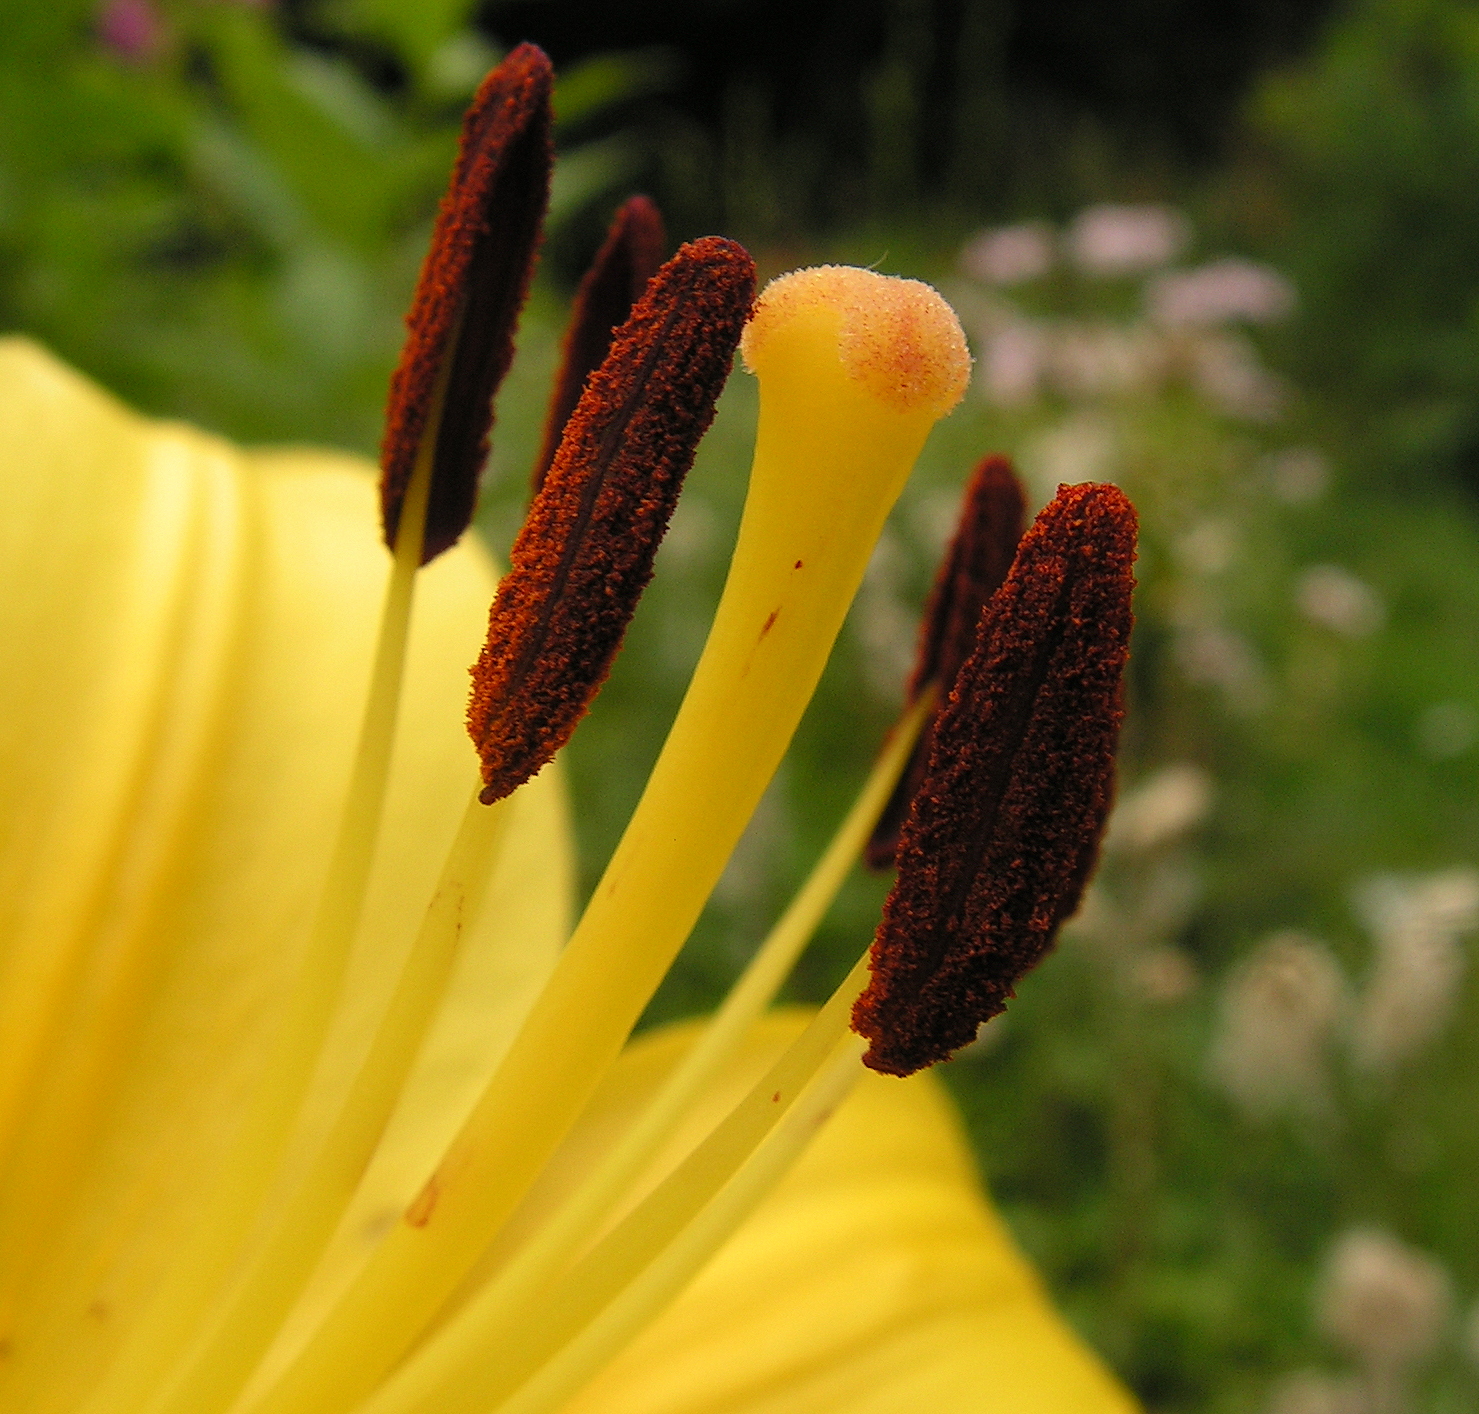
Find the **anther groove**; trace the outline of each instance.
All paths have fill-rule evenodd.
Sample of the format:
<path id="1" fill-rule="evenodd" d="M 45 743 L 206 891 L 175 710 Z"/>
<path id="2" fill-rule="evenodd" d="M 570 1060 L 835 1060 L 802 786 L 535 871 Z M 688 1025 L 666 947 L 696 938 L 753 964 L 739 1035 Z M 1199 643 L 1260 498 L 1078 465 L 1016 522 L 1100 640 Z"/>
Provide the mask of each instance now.
<path id="1" fill-rule="evenodd" d="M 1121 677 L 1128 650 L 1136 518 L 1126 498 L 1112 486 L 1063 487 L 1023 540 L 1011 572 L 982 617 L 977 643 L 937 721 L 926 777 L 912 807 L 899 845 L 899 874 L 873 945 L 871 983 L 854 1010 L 854 1027 L 872 1043 L 865 1061 L 875 1069 L 903 1075 L 944 1058 L 973 1037 L 978 1025 L 1001 1010 L 1020 979 L 1050 948 L 1058 925 L 1075 907 L 1092 865 L 1112 795 L 1113 757 L 1122 712 Z"/>
<path id="2" fill-rule="evenodd" d="M 616 337 L 602 366 L 588 381 L 550 470 L 511 552 L 511 565 L 493 605 L 487 642 L 476 666 L 467 724 L 483 763 L 485 803 L 505 796 L 541 767 L 564 744 L 607 675 L 643 589 L 685 476 L 727 376 L 753 293 L 753 263 L 741 246 L 719 238 L 706 238 L 683 247 L 658 273 Z"/>

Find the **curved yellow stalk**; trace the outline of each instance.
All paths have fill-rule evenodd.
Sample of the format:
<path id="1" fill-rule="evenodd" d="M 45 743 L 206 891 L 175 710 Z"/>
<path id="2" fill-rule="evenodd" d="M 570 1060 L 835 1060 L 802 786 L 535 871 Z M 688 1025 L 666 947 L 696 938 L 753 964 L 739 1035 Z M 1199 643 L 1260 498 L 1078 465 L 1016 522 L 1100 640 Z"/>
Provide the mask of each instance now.
<path id="1" fill-rule="evenodd" d="M 327 1245 L 382 1135 L 452 974 L 466 919 L 477 913 L 496 865 L 512 803 L 508 800 L 484 808 L 474 792 L 414 945 L 371 1046 L 340 1113 L 281 1212 L 273 1216 L 271 1233 L 257 1245 L 235 1282 L 223 1310 L 213 1314 L 204 1338 L 147 1407 L 162 1414 L 196 1414 L 228 1405 L 273 1338 Z"/>
<path id="2" fill-rule="evenodd" d="M 588 1246 L 726 1067 L 730 1066 L 763 1010 L 770 1004 L 856 862 L 911 753 L 935 694 L 927 691 L 909 709 L 891 737 L 862 791 L 815 869 L 693 1046 L 614 1146 L 506 1264 L 495 1271 L 463 1308 L 416 1349 L 366 1403 L 359 1414 L 403 1414 L 419 1408 L 443 1408 L 447 1388 L 468 1370 L 480 1371 L 490 1350 L 520 1347 L 520 1324 L 531 1310 L 546 1311 L 549 1293 L 583 1247 Z M 479 1372 L 471 1377 L 483 1389 L 487 1378 Z"/>
<path id="3" fill-rule="evenodd" d="M 752 1213 L 803 1151 L 861 1077 L 860 1057 L 865 1045 L 855 1037 L 845 1035 L 834 1042 L 832 1053 L 779 1121 L 724 1184 L 652 1261 L 510 1397 L 494 1406 L 495 1414 L 553 1414 L 672 1301 Z M 849 1008 L 862 983 L 847 993 Z M 455 1408 L 450 1402 L 442 1407 L 452 1414 Z"/>

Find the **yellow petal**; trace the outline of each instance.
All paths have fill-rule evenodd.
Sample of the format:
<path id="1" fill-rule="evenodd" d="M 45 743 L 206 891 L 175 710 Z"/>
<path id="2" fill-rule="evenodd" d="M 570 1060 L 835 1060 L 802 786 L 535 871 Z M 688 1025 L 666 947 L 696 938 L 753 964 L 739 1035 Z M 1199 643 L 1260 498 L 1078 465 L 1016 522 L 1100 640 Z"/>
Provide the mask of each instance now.
<path id="1" fill-rule="evenodd" d="M 0 340 L 0 624 L 7 709 L 0 717 L 0 978 L 0 1125 L 29 1155 L 54 1151 L 57 1183 L 28 1210 L 46 1213 L 21 1243 L 23 1310 L 10 1313 L 11 1378 L 48 1365 L 46 1408 L 61 1403 L 119 1337 L 190 1222 L 250 1085 L 310 921 L 355 740 L 387 560 L 377 538 L 372 468 L 354 458 L 321 452 L 244 453 L 188 427 L 140 419 L 25 340 Z M 476 657 L 494 579 L 486 557 L 470 544 L 436 562 L 421 579 L 386 825 L 362 932 L 314 1113 L 322 1123 L 395 977 L 477 774 L 462 727 L 467 665 Z M 484 911 L 469 929 L 460 974 L 377 1169 L 368 1209 L 418 1185 L 493 1065 L 567 932 L 570 859 L 559 781 L 550 771 L 518 801 L 510 848 Z M 0 1183 L 14 1208 L 16 1173 L 38 1182 L 34 1157 Z M 47 1117 L 46 1096 L 80 1099 Z"/>
<path id="2" fill-rule="evenodd" d="M 960 1127 L 942 1087 L 928 1073 L 903 1081 L 868 1073 L 779 1188 L 668 1310 L 567 1408 L 566 1414 L 892 1414 L 940 1410 L 983 1414 L 1133 1414 L 1134 1402 L 1063 1323 L 980 1189 Z M 632 1046 L 563 1158 L 579 1163 L 583 1145 L 599 1146 L 618 1114 L 638 1102 L 692 1041 L 696 1028 L 684 1025 L 650 1035 Z M 755 1071 L 797 1032 L 802 1020 L 793 1012 L 769 1018 L 751 1038 L 746 1069 Z"/>

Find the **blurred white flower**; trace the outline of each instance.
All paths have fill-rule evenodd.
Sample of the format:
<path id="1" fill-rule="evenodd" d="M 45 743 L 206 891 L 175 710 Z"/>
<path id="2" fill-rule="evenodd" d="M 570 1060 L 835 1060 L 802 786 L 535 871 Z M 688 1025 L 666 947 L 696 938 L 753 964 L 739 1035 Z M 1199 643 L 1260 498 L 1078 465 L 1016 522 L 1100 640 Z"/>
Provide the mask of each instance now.
<path id="1" fill-rule="evenodd" d="M 1298 579 L 1295 590 L 1295 599 L 1300 612 L 1309 620 L 1350 638 L 1367 636 L 1380 628 L 1385 620 L 1385 607 L 1380 597 L 1369 585 L 1344 568 L 1333 565 L 1317 565 L 1309 568 Z"/>
<path id="2" fill-rule="evenodd" d="M 1461 702 L 1439 702 L 1425 709 L 1419 716 L 1416 727 L 1417 744 L 1424 753 L 1436 759 L 1447 759 L 1458 756 L 1469 750 L 1479 735 L 1479 715 L 1472 706 Z"/>
<path id="3" fill-rule="evenodd" d="M 1145 853 L 1175 839 L 1201 822 L 1209 811 L 1213 796 L 1212 780 L 1206 772 L 1194 764 L 1183 762 L 1167 765 L 1140 781 L 1120 796 L 1111 816 L 1104 842 L 1106 852 Z"/>
<path id="4" fill-rule="evenodd" d="M 1265 1414 L 1368 1414 L 1368 1406 L 1358 1385 L 1348 1378 L 1337 1377 L 1318 1371 L 1308 1370 L 1287 1376 L 1276 1384 L 1265 1407 Z"/>
<path id="5" fill-rule="evenodd" d="M 934 564 L 942 557 L 956 530 L 960 515 L 961 492 L 958 485 L 951 484 L 924 490 L 916 497 L 903 503 L 903 509 L 913 541 L 920 551 L 923 562 Z"/>
<path id="6" fill-rule="evenodd" d="M 1109 894 L 1102 884 L 1096 881 L 1088 886 L 1075 912 L 1065 921 L 1073 935 L 1088 937 L 1100 942 L 1109 941 L 1119 942 L 1128 930 L 1129 924 L 1125 912 Z"/>
<path id="7" fill-rule="evenodd" d="M 1276 498 L 1290 505 L 1308 504 L 1318 499 L 1328 487 L 1330 476 L 1329 462 L 1318 450 L 1311 448 L 1294 448 L 1272 454 L 1263 461 L 1263 468 L 1271 491 Z"/>
<path id="8" fill-rule="evenodd" d="M 907 556 L 898 534 L 889 526 L 878 539 L 849 619 L 862 647 L 865 678 L 874 696 L 885 702 L 897 701 L 914 663 L 919 614 L 908 605 L 904 591 Z"/>
<path id="9" fill-rule="evenodd" d="M 1232 321 L 1259 323 L 1274 322 L 1287 316 L 1295 306 L 1295 288 L 1273 268 L 1238 258 L 1225 258 L 1194 269 L 1165 272 L 1154 277 L 1146 287 L 1146 303 L 1152 319 L 1169 328 L 1207 327 Z"/>
<path id="10" fill-rule="evenodd" d="M 1095 205 L 1077 214 L 1067 233 L 1067 247 L 1072 260 L 1087 273 L 1099 276 L 1116 276 L 1140 272 L 1167 264 L 1178 256 L 1190 237 L 1189 223 L 1178 210 L 1158 205 Z"/>
<path id="11" fill-rule="evenodd" d="M 1203 895 L 1204 885 L 1202 873 L 1190 864 L 1185 857 L 1175 856 L 1160 862 L 1150 873 L 1139 902 L 1139 921 L 1142 928 L 1150 933 L 1168 936 L 1179 933 L 1193 915 Z"/>
<path id="12" fill-rule="evenodd" d="M 1041 325 L 1023 318 L 996 326 L 982 339 L 977 368 L 977 389 L 987 401 L 1002 407 L 1015 407 L 1031 401 L 1039 395 L 1048 366 L 1049 345 L 1046 333 Z"/>
<path id="13" fill-rule="evenodd" d="M 719 534 L 719 518 L 712 504 L 701 496 L 691 494 L 680 500 L 658 552 L 658 564 L 669 573 L 686 573 L 702 567 Z"/>
<path id="14" fill-rule="evenodd" d="M 1167 1005 L 1182 1000 L 1194 991 L 1199 980 L 1195 965 L 1183 949 L 1172 946 L 1156 946 L 1134 956 L 1130 963 L 1130 983 L 1143 999 L 1155 1004 Z"/>
<path id="15" fill-rule="evenodd" d="M 1437 1261 L 1384 1232 L 1372 1229 L 1352 1229 L 1339 1238 L 1331 1252 L 1317 1296 L 1316 1311 L 1319 1326 L 1372 1374 L 1397 1375 L 1436 1350 L 1451 1315 L 1451 1287 L 1447 1273 Z"/>
<path id="16" fill-rule="evenodd" d="M 1231 564 L 1238 550 L 1239 537 L 1235 526 L 1226 518 L 1208 517 L 1194 523 L 1174 539 L 1174 550 L 1179 561 L 1189 569 L 1199 574 L 1214 575 L 1225 571 Z"/>
<path id="17" fill-rule="evenodd" d="M 1229 707 L 1246 714 L 1258 713 L 1267 705 L 1270 694 L 1267 672 L 1256 651 L 1246 638 L 1232 630 L 1219 625 L 1193 622 L 1185 625 L 1177 635 L 1176 652 L 1182 671 L 1190 682 L 1218 687 L 1225 694 Z"/>
<path id="18" fill-rule="evenodd" d="M 1262 366 L 1252 345 L 1242 336 L 1223 333 L 1201 333 L 1189 344 L 1188 353 L 1192 383 L 1214 408 L 1228 416 L 1259 422 L 1273 421 L 1280 416 L 1288 398 L 1281 381 Z"/>
<path id="19" fill-rule="evenodd" d="M 1040 434 L 1023 448 L 1020 465 L 1039 501 L 1050 499 L 1059 484 L 1112 480 L 1118 453 L 1118 442 L 1113 427 L 1094 413 L 1077 413 Z"/>
<path id="20" fill-rule="evenodd" d="M 1211 1075 L 1249 1116 L 1260 1119 L 1285 1110 L 1319 1115 L 1329 1109 L 1327 1062 L 1329 1043 L 1346 1006 L 1347 984 L 1339 964 L 1324 944 L 1298 932 L 1282 932 L 1267 938 L 1235 969 L 1225 984 L 1209 1059 Z"/>
<path id="21" fill-rule="evenodd" d="M 1069 397 L 1089 397 L 1134 392 L 1152 388 L 1163 380 L 1168 357 L 1162 340 L 1151 330 L 1142 326 L 1121 327 L 1105 323 L 1064 325 L 1049 344 L 1050 365 L 1055 385 Z"/>
<path id="22" fill-rule="evenodd" d="M 1054 262 L 1055 246 L 1052 228 L 1043 222 L 1030 222 L 982 231 L 971 239 L 962 250 L 959 263 L 963 272 L 975 279 L 999 286 L 1011 285 L 1039 277 L 1047 272 Z"/>
<path id="23" fill-rule="evenodd" d="M 1479 870 L 1460 868 L 1415 878 L 1381 875 L 1364 880 L 1353 892 L 1354 908 L 1376 943 L 1376 961 L 1358 1002 L 1352 1042 L 1354 1057 L 1364 1068 L 1386 1073 L 1439 1032 L 1451 1013 L 1466 959 L 1459 940 L 1479 924 Z"/>

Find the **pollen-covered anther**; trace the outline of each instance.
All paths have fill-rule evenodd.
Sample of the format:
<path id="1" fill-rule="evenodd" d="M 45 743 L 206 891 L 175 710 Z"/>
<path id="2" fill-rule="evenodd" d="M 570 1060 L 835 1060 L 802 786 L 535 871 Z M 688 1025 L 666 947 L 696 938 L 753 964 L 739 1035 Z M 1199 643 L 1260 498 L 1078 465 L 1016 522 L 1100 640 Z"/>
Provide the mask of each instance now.
<path id="1" fill-rule="evenodd" d="M 492 400 L 512 361 L 514 332 L 532 277 L 548 195 L 552 160 L 552 69 L 539 48 L 523 43 L 486 77 L 464 119 L 459 153 L 407 319 L 408 337 L 392 380 L 382 452 L 381 500 L 385 542 L 393 548 L 404 499 L 419 455 L 429 449 L 433 459 L 422 563 L 453 545 L 470 524 L 493 418 Z"/>
<path id="2" fill-rule="evenodd" d="M 743 246 L 712 236 L 684 246 L 655 276 L 584 389 L 545 481 L 512 548 L 510 571 L 501 583 L 492 608 L 487 642 L 475 668 L 467 725 L 481 757 L 487 804 L 508 794 L 545 764 L 568 738 L 607 674 L 643 589 L 651 578 L 653 560 L 699 441 L 712 419 L 753 295 L 753 263 Z"/>
<path id="3" fill-rule="evenodd" d="M 976 642 L 937 720 L 926 775 L 905 823 L 898 851 L 899 874 L 872 947 L 870 984 L 854 1008 L 853 1027 L 871 1043 L 864 1062 L 877 1071 L 905 1075 L 947 1057 L 1004 1007 L 1020 978 L 1046 954 L 1063 919 L 1075 908 L 1093 865 L 1113 793 L 1114 753 L 1122 713 L 1121 684 L 1130 634 L 1136 521 L 1128 500 L 1112 485 L 1061 487 L 1021 542 L 1010 573 L 982 616 Z"/>
<path id="4" fill-rule="evenodd" d="M 577 403 L 586 380 L 605 358 L 614 334 L 663 262 L 667 239 L 659 208 L 648 198 L 640 195 L 629 198 L 618 210 L 605 239 L 576 292 L 545 427 L 543 443 L 531 473 L 532 490 L 537 494 L 557 451 L 564 428 Z"/>
<path id="5" fill-rule="evenodd" d="M 975 646 L 976 631 L 986 603 L 1005 580 L 1023 531 L 1026 499 L 1008 457 L 991 454 L 976 465 L 965 491 L 955 533 L 943 558 L 922 619 L 914 669 L 907 690 L 907 702 L 914 703 L 929 684 L 938 684 L 942 700 L 947 697 L 960 669 Z M 933 733 L 933 716 L 921 733 L 909 763 L 870 837 L 865 856 L 869 867 L 882 870 L 893 865 L 903 821 L 925 775 Z"/>

